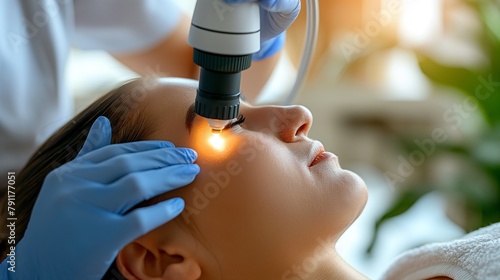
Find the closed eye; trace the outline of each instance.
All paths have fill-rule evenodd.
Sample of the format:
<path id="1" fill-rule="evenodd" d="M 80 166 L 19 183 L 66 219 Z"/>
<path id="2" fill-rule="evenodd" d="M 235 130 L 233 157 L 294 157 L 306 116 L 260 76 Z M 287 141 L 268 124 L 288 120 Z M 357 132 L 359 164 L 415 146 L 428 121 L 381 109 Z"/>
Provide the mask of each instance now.
<path id="1" fill-rule="evenodd" d="M 235 126 L 238 125 L 242 124 L 245 120 L 245 119 L 244 115 L 240 115 L 237 120 L 234 121 L 226 125 L 223 129 L 224 130 L 230 129 Z"/>

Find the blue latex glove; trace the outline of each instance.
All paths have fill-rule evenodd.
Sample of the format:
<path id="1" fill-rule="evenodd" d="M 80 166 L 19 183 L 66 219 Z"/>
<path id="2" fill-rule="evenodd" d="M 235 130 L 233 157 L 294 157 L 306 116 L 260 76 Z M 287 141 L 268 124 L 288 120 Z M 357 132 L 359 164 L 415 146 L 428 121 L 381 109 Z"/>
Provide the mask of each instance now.
<path id="1" fill-rule="evenodd" d="M 261 44 L 261 50 L 253 56 L 253 60 L 260 60 L 271 56 L 279 51 L 283 48 L 285 40 L 285 31 L 293 22 L 299 14 L 301 6 L 300 0 L 225 0 L 227 3 L 232 4 L 247 2 L 254 2 L 258 1 L 260 6 Z"/>
<path id="2" fill-rule="evenodd" d="M 16 259 L 15 273 L 7 272 L 9 279 L 45 279 L 49 280 L 66 279 L 101 279 L 112 263 L 120 249 L 138 237 L 175 218 L 184 209 L 184 201 L 178 197 L 147 207 L 134 210 L 129 213 L 123 214 L 138 203 L 163 193 L 190 184 L 199 172 L 199 166 L 193 163 L 197 156 L 195 152 L 186 148 L 176 148 L 168 141 L 145 141 L 111 145 L 111 127 L 108 119 L 100 116 L 93 125 L 82 149 L 76 159 L 52 171 L 46 178 L 34 207 L 31 218 L 23 238 L 17 245 L 15 253 Z M 8 266 L 4 260 L 1 266 L 5 274 Z"/>

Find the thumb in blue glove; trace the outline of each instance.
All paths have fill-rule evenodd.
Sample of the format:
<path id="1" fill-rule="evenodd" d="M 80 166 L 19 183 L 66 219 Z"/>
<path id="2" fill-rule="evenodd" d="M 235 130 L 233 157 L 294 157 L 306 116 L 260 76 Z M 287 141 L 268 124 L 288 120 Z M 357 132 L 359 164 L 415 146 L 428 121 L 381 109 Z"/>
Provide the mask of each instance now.
<path id="1" fill-rule="evenodd" d="M 93 125 L 77 158 L 54 170 L 47 175 L 32 212 L 31 218 L 23 238 L 16 246 L 16 273 L 6 273 L 10 279 L 101 279 L 115 258 L 120 249 L 138 237 L 175 218 L 184 209 L 184 201 L 178 197 L 151 206 L 128 211 L 140 202 L 191 183 L 199 172 L 199 167 L 193 163 L 197 157 L 195 152 L 186 148 L 176 148 L 168 141 L 143 141 L 111 145 L 111 127 L 108 119 L 100 116 Z M 1 267 L 5 272 L 7 268 L 4 260 Z"/>

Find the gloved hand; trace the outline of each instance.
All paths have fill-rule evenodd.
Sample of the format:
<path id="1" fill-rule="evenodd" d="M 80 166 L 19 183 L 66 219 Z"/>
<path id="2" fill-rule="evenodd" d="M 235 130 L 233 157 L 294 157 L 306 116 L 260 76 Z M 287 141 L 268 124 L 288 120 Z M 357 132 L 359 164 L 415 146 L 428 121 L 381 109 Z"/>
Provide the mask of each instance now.
<path id="1" fill-rule="evenodd" d="M 301 6 L 300 0 L 224 0 L 229 4 L 233 4 L 247 2 L 254 2 L 258 1 L 260 6 L 261 36 L 261 50 L 253 56 L 253 60 L 260 60 L 271 56 L 283 48 L 285 40 L 285 35 L 284 31 L 292 24 L 299 14 Z"/>
<path id="2" fill-rule="evenodd" d="M 34 207 L 31 218 L 24 236 L 16 248 L 16 273 L 8 272 L 9 279 L 101 279 L 112 263 L 120 249 L 138 237 L 171 220 L 181 213 L 184 207 L 184 201 L 180 198 L 175 198 L 144 208 L 139 208 L 128 213 L 123 214 L 140 202 L 191 183 L 199 172 L 199 166 L 193 163 L 197 156 L 195 152 L 186 148 L 176 148 L 168 141 L 145 141 L 111 145 L 111 127 L 108 119 L 100 116 L 93 125 L 84 145 L 76 159 L 52 171 L 46 178 Z"/>

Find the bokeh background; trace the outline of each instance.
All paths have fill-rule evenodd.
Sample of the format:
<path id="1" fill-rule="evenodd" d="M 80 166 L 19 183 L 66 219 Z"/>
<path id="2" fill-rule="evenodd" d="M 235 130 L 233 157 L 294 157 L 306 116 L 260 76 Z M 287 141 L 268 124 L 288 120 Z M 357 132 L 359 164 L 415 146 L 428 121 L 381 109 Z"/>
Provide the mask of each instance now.
<path id="1" fill-rule="evenodd" d="M 500 220 L 500 0 L 319 0 L 320 12 L 319 38 L 312 66 L 297 102 L 308 107 L 314 115 L 314 124 L 309 136 L 323 142 L 326 148 L 339 156 L 342 166 L 355 171 L 366 180 L 370 196 L 365 211 L 344 235 L 338 245 L 338 250 L 352 265 L 370 278 L 377 278 L 397 255 L 403 251 L 425 243 L 446 241 L 459 237 L 465 233 Z M 137 76 L 105 53 L 74 49 L 72 53 L 67 73 L 75 99 L 76 108 L 81 109 L 121 81 Z M 276 70 L 263 92 L 259 103 L 280 103 L 290 90 L 302 52 L 306 20 L 304 11 L 287 34 L 286 50 Z M 178 0 L 188 13 L 192 12 L 195 0 Z"/>

